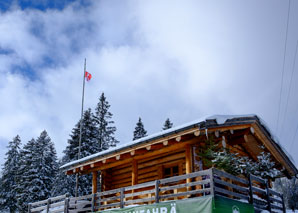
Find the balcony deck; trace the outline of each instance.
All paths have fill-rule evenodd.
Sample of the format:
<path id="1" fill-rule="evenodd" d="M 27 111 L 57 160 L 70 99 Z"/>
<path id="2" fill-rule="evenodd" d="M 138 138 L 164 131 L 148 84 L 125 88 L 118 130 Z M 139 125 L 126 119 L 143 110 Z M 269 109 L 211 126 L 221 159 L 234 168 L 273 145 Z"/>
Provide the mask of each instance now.
<path id="1" fill-rule="evenodd" d="M 133 205 L 145 205 L 173 200 L 192 199 L 192 198 L 208 196 L 219 196 L 224 197 L 245 203 L 252 204 L 256 212 L 263 210 L 267 210 L 271 212 L 285 212 L 283 197 L 280 193 L 276 192 L 270 188 L 268 182 L 256 176 L 250 175 L 249 179 L 240 178 L 219 170 L 213 168 L 206 170 L 192 173 L 144 183 L 123 188 L 116 189 L 78 197 L 59 196 L 54 198 L 29 204 L 28 208 L 28 212 L 92 212 L 118 208 L 124 208 Z"/>

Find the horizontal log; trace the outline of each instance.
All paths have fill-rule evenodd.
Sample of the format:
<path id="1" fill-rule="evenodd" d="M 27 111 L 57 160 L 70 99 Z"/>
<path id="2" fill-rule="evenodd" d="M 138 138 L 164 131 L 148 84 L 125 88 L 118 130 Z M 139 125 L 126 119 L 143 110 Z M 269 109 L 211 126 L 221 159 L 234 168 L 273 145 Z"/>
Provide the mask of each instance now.
<path id="1" fill-rule="evenodd" d="M 31 212 L 40 212 L 42 210 L 47 209 L 47 205 L 43 206 L 42 206 L 34 208 L 31 209 Z"/>
<path id="2" fill-rule="evenodd" d="M 46 200 L 38 201 L 39 202 L 30 203 L 32 207 L 37 205 L 46 204 L 47 204 L 48 200 L 47 198 Z"/>
<path id="3" fill-rule="evenodd" d="M 280 206 L 274 205 L 276 204 L 271 204 L 271 208 L 282 210 L 284 209 Z"/>
<path id="4" fill-rule="evenodd" d="M 65 193 L 64 195 L 53 197 L 50 198 L 52 203 L 53 202 L 54 202 L 58 200 L 65 199 L 67 197 Z"/>
<path id="5" fill-rule="evenodd" d="M 111 207 L 115 207 L 119 206 L 120 208 L 120 202 L 115 202 L 117 203 L 113 203 L 102 205 L 100 205 L 100 209 L 103 209 Z"/>
<path id="6" fill-rule="evenodd" d="M 107 201 L 116 200 L 120 199 L 120 196 L 112 196 L 114 197 L 102 198 L 99 200 L 102 202 Z"/>
<path id="7" fill-rule="evenodd" d="M 60 206 L 64 206 L 65 205 L 65 201 L 64 200 L 62 201 L 50 204 L 50 208 L 54 208 Z"/>
<path id="8" fill-rule="evenodd" d="M 265 190 L 258 188 L 254 186 L 252 186 L 252 191 L 255 192 L 262 193 L 260 194 L 266 195 L 267 194 Z"/>
<path id="9" fill-rule="evenodd" d="M 151 201 L 155 200 L 155 197 L 151 197 L 149 198 L 137 199 L 125 201 L 124 203 L 126 204 L 130 204 L 139 203 Z"/>
<path id="10" fill-rule="evenodd" d="M 145 167 L 154 166 L 152 165 L 156 166 L 156 165 L 171 161 L 180 159 L 184 159 L 185 158 L 185 154 L 183 151 L 182 153 L 169 155 L 169 156 L 161 158 L 156 158 L 158 159 L 148 161 L 144 163 L 139 163 L 138 165 L 138 169 L 141 169 Z"/>
<path id="11" fill-rule="evenodd" d="M 211 171 L 209 170 L 205 170 L 201 171 L 188 174 L 177 176 L 172 177 L 160 180 L 160 184 L 163 184 L 172 182 L 176 182 L 177 181 L 186 179 L 196 177 L 206 175 L 210 175 L 211 177 Z"/>
<path id="12" fill-rule="evenodd" d="M 186 196 L 194 194 L 198 194 L 206 192 L 210 192 L 211 190 L 211 188 L 207 188 L 203 189 L 195 190 L 184 192 L 173 194 L 160 195 L 160 199 L 163 199 L 175 197 Z"/>
<path id="13" fill-rule="evenodd" d="M 51 213 L 53 213 L 64 212 L 64 208 L 60 209 L 50 210 Z"/>
<path id="14" fill-rule="evenodd" d="M 175 189 L 187 187 L 201 185 L 210 183 L 210 179 L 205 180 L 199 181 L 187 183 L 175 185 L 174 186 L 162 187 L 161 186 L 160 191 L 166 191 Z"/>
<path id="15" fill-rule="evenodd" d="M 144 191 L 131 193 L 129 194 L 125 194 L 125 198 L 130 197 L 142 195 L 155 193 L 155 189 L 151 189 L 153 190 L 148 190 Z"/>
<path id="16" fill-rule="evenodd" d="M 216 187 L 214 188 L 215 192 L 217 192 L 222 193 L 228 195 L 234 196 L 242 199 L 249 200 L 249 197 L 245 195 L 238 193 L 226 190 L 227 189 L 218 188 L 220 187 Z"/>
<path id="17" fill-rule="evenodd" d="M 269 193 L 277 196 L 281 198 L 282 198 L 282 194 L 278 193 L 279 192 L 274 191 L 271 189 L 269 189 Z"/>
<path id="18" fill-rule="evenodd" d="M 100 196 L 109 195 L 117 193 L 120 193 L 121 189 L 119 188 L 117 189 L 110 190 L 108 191 L 100 192 L 96 193 L 96 196 Z"/>
<path id="19" fill-rule="evenodd" d="M 249 182 L 246 180 L 232 175 L 223 171 L 221 171 L 217 169 L 213 169 L 214 174 L 216 174 L 220 176 L 221 177 L 225 177 L 233 180 L 247 185 Z"/>
<path id="20" fill-rule="evenodd" d="M 251 179 L 261 183 L 264 184 L 266 183 L 266 181 L 254 175 L 251 175 Z"/>
<path id="21" fill-rule="evenodd" d="M 274 197 L 270 197 L 270 200 L 277 203 L 283 204 L 283 201 L 275 198 Z"/>
<path id="22" fill-rule="evenodd" d="M 214 182 L 219 184 L 227 186 L 238 190 L 243 192 L 248 193 L 249 191 L 249 189 L 241 186 L 237 185 L 227 182 L 225 182 L 225 181 L 214 178 Z"/>
<path id="23" fill-rule="evenodd" d="M 132 186 L 125 187 L 125 191 L 133 190 L 147 187 L 151 186 L 155 186 L 155 181 L 150 181 L 152 182 L 142 183 L 144 184 L 139 184 Z"/>

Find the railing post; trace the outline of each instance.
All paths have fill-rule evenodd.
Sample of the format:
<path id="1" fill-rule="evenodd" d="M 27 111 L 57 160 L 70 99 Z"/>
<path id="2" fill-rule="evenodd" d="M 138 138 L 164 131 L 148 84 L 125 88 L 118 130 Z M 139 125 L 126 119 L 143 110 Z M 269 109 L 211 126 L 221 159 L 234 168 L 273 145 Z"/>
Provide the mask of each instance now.
<path id="1" fill-rule="evenodd" d="M 250 173 L 249 175 L 249 179 L 248 177 L 249 181 L 248 179 L 249 183 L 249 203 L 253 205 L 254 201 L 253 200 L 253 193 L 252 182 L 252 178 Z"/>
<path id="2" fill-rule="evenodd" d="M 95 193 L 93 194 L 92 195 L 92 201 L 91 205 L 92 209 L 92 212 L 95 212 L 96 198 L 96 193 Z"/>
<path id="3" fill-rule="evenodd" d="M 267 197 L 268 207 L 268 211 L 271 212 L 271 202 L 270 198 L 269 183 L 267 179 L 266 181 L 266 187 Z"/>
<path id="4" fill-rule="evenodd" d="M 98 199 L 97 197 L 98 203 L 98 207 L 97 205 L 98 209 L 97 207 L 98 211 L 100 211 L 101 205 L 101 192 L 98 192 L 100 193 L 96 193 L 98 194 Z"/>
<path id="5" fill-rule="evenodd" d="M 47 201 L 47 211 L 45 212 L 49 213 L 50 203 L 51 203 L 51 199 L 49 198 Z"/>
<path id="6" fill-rule="evenodd" d="M 31 213 L 31 203 L 29 203 L 28 206 L 28 213 Z"/>
<path id="7" fill-rule="evenodd" d="M 156 180 L 155 183 L 155 203 L 159 203 L 159 190 L 160 180 Z"/>
<path id="8" fill-rule="evenodd" d="M 284 200 L 284 196 L 282 195 L 281 197 L 282 201 L 283 213 L 286 213 L 286 209 Z"/>
<path id="9" fill-rule="evenodd" d="M 120 208 L 123 208 L 124 206 L 124 188 L 121 188 L 120 195 Z"/>
<path id="10" fill-rule="evenodd" d="M 210 193 L 211 195 L 215 195 L 215 191 L 214 180 L 214 175 L 213 168 L 211 168 L 209 169 L 210 173 L 209 172 L 210 176 Z"/>
<path id="11" fill-rule="evenodd" d="M 64 209 L 64 213 L 68 213 L 69 205 L 69 199 L 67 195 L 66 194 L 65 200 Z"/>

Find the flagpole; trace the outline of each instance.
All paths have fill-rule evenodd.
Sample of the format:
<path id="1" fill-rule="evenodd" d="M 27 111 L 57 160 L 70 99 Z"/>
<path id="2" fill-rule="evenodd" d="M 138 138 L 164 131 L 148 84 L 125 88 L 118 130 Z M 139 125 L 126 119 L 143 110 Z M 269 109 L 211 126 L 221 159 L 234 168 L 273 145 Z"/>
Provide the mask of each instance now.
<path id="1" fill-rule="evenodd" d="M 84 95 L 85 81 L 86 65 L 86 57 L 85 59 L 84 65 L 83 82 L 83 86 L 82 97 L 81 114 L 80 125 L 79 142 L 78 159 L 78 160 L 80 159 L 81 149 L 82 132 L 82 128 L 83 124 L 82 120 L 83 120 L 84 101 Z M 76 175 L 76 182 L 75 197 L 78 197 L 78 183 L 79 181 L 78 176 L 78 172 Z"/>

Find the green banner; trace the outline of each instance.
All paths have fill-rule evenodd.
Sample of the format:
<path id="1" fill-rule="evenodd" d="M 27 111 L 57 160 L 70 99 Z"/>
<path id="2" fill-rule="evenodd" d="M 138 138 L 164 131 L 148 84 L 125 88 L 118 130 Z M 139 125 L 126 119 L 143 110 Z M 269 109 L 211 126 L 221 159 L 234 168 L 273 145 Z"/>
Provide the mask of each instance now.
<path id="1" fill-rule="evenodd" d="M 143 205 L 128 207 L 121 209 L 113 209 L 102 211 L 100 212 L 107 213 L 213 213 L 217 213 L 221 212 L 228 213 L 254 213 L 254 209 L 253 206 L 247 203 L 243 203 L 238 201 L 226 198 L 216 196 L 215 198 L 212 196 L 204 196 L 206 197 L 193 198 L 181 200 L 170 201 L 162 202 L 157 204 Z"/>

